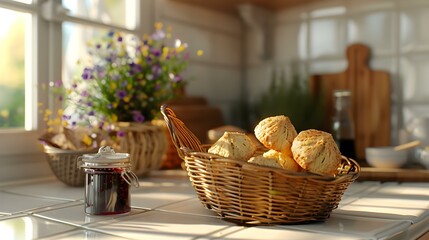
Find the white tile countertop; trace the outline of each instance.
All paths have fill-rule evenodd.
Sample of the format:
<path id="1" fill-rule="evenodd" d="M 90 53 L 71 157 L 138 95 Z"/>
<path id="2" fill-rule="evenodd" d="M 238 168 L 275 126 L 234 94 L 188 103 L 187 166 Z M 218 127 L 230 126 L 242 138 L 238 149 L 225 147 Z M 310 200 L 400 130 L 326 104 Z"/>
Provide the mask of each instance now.
<path id="1" fill-rule="evenodd" d="M 92 216 L 84 214 L 84 187 L 69 187 L 55 179 L 43 179 L 29 183 L 0 184 L 0 239 L 299 239 L 316 239 L 321 240 L 330 239 L 417 239 L 429 230 L 429 183 L 400 183 L 356 182 L 351 185 L 343 197 L 338 209 L 334 210 L 329 219 L 321 223 L 245 227 L 225 220 L 205 208 L 199 201 L 184 171 L 180 170 L 154 171 L 149 178 L 140 178 L 140 187 L 131 190 L 131 212 L 127 214 L 103 216 Z"/>

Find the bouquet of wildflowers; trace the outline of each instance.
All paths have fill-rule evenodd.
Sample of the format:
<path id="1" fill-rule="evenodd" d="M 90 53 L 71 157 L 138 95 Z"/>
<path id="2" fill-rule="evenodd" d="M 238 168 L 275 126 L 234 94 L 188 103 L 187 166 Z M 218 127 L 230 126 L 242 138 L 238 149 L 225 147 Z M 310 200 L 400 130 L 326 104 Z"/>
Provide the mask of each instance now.
<path id="1" fill-rule="evenodd" d="M 172 36 L 164 31 L 161 23 L 156 26 L 156 31 L 150 36 L 144 36 L 142 40 L 136 37 L 117 32 L 110 32 L 98 42 L 92 45 L 89 51 L 89 59 L 84 64 L 82 75 L 74 81 L 68 91 L 68 103 L 82 116 L 94 116 L 100 128 L 106 122 L 112 123 L 117 122 L 142 122 L 152 120 L 158 113 L 161 105 L 175 96 L 185 83 L 181 74 L 186 69 L 190 54 L 186 52 L 187 44 L 183 43 L 177 38 L 172 47 L 167 46 L 166 40 Z"/>
<path id="2" fill-rule="evenodd" d="M 88 57 L 80 60 L 83 72 L 66 87 L 60 80 L 50 84 L 59 102 L 64 102 L 64 112 L 62 108 L 55 114 L 49 109 L 45 110 L 44 117 L 47 127 L 47 132 L 39 139 L 50 145 L 65 149 L 95 148 L 108 141 L 110 145 L 114 146 L 114 138 L 122 136 L 120 132 L 114 133 L 111 123 L 120 122 L 142 122 L 154 120 L 162 104 L 175 97 L 186 83 L 181 75 L 188 65 L 189 57 L 186 43 L 182 43 L 179 39 L 172 40 L 170 30 L 165 32 L 161 23 L 157 23 L 155 32 L 149 36 L 145 36 L 141 39 L 131 35 L 112 31 L 98 41 L 89 45 Z M 199 50 L 196 55 L 201 55 L 203 51 Z M 174 46 L 168 46 L 167 42 L 171 42 Z"/>

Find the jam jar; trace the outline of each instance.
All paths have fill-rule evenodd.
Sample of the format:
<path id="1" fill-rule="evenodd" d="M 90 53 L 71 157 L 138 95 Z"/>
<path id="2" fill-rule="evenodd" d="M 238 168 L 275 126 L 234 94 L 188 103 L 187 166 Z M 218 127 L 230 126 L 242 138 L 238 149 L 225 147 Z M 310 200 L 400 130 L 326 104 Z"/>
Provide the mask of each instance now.
<path id="1" fill-rule="evenodd" d="M 83 168 L 85 172 L 85 213 L 92 215 L 105 215 L 126 213 L 131 210 L 130 203 L 130 193 L 129 189 L 130 185 L 137 187 L 139 187 L 139 182 L 137 177 L 131 170 L 131 164 L 128 153 L 116 153 L 110 146 L 104 146 L 99 149 L 98 154 L 85 154 L 78 158 L 78 167 Z"/>

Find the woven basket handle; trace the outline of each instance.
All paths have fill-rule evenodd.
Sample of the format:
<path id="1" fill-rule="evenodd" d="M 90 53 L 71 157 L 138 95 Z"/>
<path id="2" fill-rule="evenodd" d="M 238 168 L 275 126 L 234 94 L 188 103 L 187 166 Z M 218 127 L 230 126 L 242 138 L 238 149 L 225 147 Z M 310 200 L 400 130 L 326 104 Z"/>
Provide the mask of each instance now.
<path id="1" fill-rule="evenodd" d="M 204 152 L 200 141 L 186 126 L 175 114 L 171 108 L 170 108 L 165 104 L 161 106 L 161 112 L 163 115 L 171 137 L 180 157 L 184 160 L 185 151 Z"/>

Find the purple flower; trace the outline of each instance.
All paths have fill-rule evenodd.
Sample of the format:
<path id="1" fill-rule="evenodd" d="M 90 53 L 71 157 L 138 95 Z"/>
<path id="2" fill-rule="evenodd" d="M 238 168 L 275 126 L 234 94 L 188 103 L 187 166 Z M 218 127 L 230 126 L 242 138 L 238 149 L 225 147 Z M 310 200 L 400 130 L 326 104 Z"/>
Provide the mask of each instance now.
<path id="1" fill-rule="evenodd" d="M 109 31 L 108 34 L 109 37 L 113 37 L 114 33 L 114 31 Z"/>
<path id="2" fill-rule="evenodd" d="M 179 75 L 175 75 L 177 76 L 174 76 L 173 80 L 174 82 L 178 82 L 182 81 L 182 77 Z"/>
<path id="3" fill-rule="evenodd" d="M 125 132 L 123 131 L 118 131 L 117 133 L 117 137 L 124 137 L 125 136 Z"/>
<path id="4" fill-rule="evenodd" d="M 152 72 L 153 76 L 155 79 L 159 77 L 159 75 L 163 74 L 162 73 L 162 70 L 160 66 L 158 65 L 154 65 L 152 68 Z"/>
<path id="5" fill-rule="evenodd" d="M 151 36 L 152 39 L 155 40 L 155 41 L 164 39 L 166 35 L 165 35 L 164 31 L 160 30 L 156 30 Z"/>
<path id="6" fill-rule="evenodd" d="M 93 70 L 89 68 L 85 68 L 83 71 L 82 75 L 82 79 L 87 80 L 92 79 L 94 78 L 92 74 L 92 72 Z"/>
<path id="7" fill-rule="evenodd" d="M 73 83 L 72 86 L 72 88 L 76 89 L 77 88 L 77 84 L 75 83 Z"/>
<path id="8" fill-rule="evenodd" d="M 134 63 L 130 63 L 132 64 L 129 64 L 130 69 L 129 72 L 130 76 L 132 76 L 137 73 L 140 73 L 142 71 L 142 67 L 141 66 Z"/>
<path id="9" fill-rule="evenodd" d="M 133 120 L 136 122 L 140 122 L 139 123 L 144 121 L 145 118 L 144 117 L 141 113 L 140 111 L 134 111 L 132 112 L 133 116 Z"/>
<path id="10" fill-rule="evenodd" d="M 89 107 L 93 106 L 92 105 L 92 102 L 87 102 L 86 106 L 87 105 Z"/>
<path id="11" fill-rule="evenodd" d="M 117 40 L 120 42 L 122 42 L 123 39 L 122 36 L 119 36 Z"/>
<path id="12" fill-rule="evenodd" d="M 96 71 L 98 79 L 99 78 L 104 78 L 104 77 L 106 74 L 105 68 L 103 66 L 97 65 L 94 68 L 95 72 Z"/>
<path id="13" fill-rule="evenodd" d="M 101 48 L 101 44 L 96 44 L 96 48 L 99 49 Z"/>
<path id="14" fill-rule="evenodd" d="M 112 76 L 112 79 L 116 81 L 120 79 L 122 77 L 120 75 L 116 74 Z"/>
<path id="15" fill-rule="evenodd" d="M 85 97 L 89 96 L 89 94 L 87 90 L 83 90 L 80 95 L 80 96 Z"/>
<path id="16" fill-rule="evenodd" d="M 118 90 L 117 92 L 117 96 L 119 99 L 123 99 L 126 95 L 126 91 L 122 90 Z"/>
<path id="17" fill-rule="evenodd" d="M 96 113 L 92 110 L 87 114 L 90 116 L 94 116 L 95 114 Z"/>
<path id="18" fill-rule="evenodd" d="M 161 55 L 161 51 L 157 49 L 154 49 L 151 51 L 152 53 L 155 57 L 159 57 Z"/>
<path id="19" fill-rule="evenodd" d="M 155 91 L 158 91 L 161 87 L 159 83 L 157 84 L 156 84 L 154 88 L 155 88 Z"/>
<path id="20" fill-rule="evenodd" d="M 63 101 L 63 96 L 61 94 L 58 98 L 58 99 L 60 102 Z"/>
<path id="21" fill-rule="evenodd" d="M 62 81 L 60 80 L 58 80 L 54 82 L 54 86 L 57 87 L 61 87 L 62 85 Z"/>

